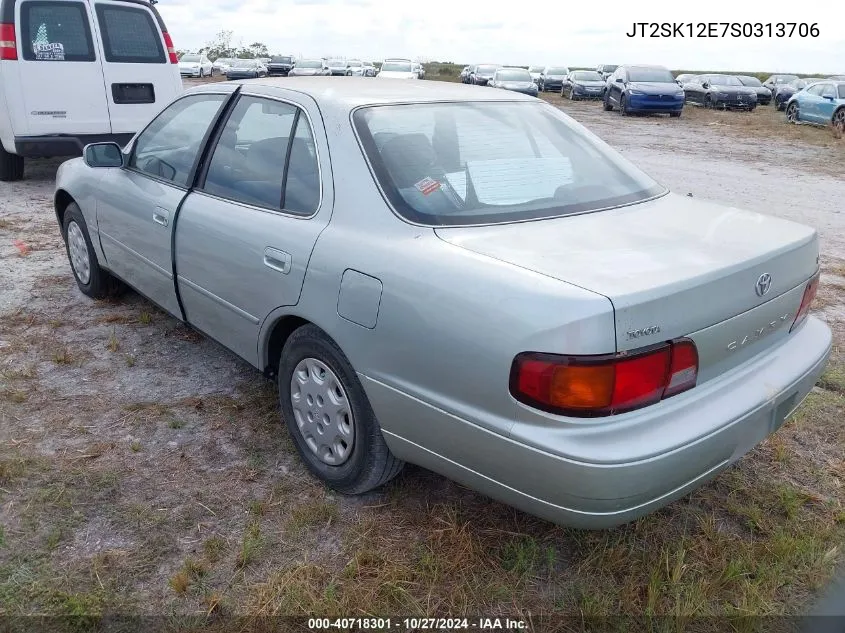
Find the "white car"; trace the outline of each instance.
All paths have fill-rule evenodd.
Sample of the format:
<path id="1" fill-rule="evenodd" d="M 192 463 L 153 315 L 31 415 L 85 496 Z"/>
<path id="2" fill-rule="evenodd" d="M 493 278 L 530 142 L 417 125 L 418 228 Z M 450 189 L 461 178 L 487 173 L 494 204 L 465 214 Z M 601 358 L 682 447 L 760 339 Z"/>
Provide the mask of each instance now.
<path id="1" fill-rule="evenodd" d="M 95 141 L 113 141 L 122 146 L 183 89 L 177 66 L 178 60 L 172 41 L 154 4 L 132 0 L 92 1 L 40 0 L 36 2 L 16 0 L 0 0 L 0 117 L 0 181 L 13 181 L 23 179 L 25 158 L 81 155 L 84 146 Z"/>
<path id="2" fill-rule="evenodd" d="M 364 76 L 364 71 L 365 67 L 363 62 L 359 60 L 349 60 L 347 63 L 346 76 Z"/>
<path id="3" fill-rule="evenodd" d="M 231 67 L 235 60 L 231 58 L 219 58 L 214 61 L 212 66 L 213 72 L 216 72 L 225 75 Z"/>
<path id="4" fill-rule="evenodd" d="M 208 57 L 203 54 L 185 54 L 179 60 L 179 68 L 181 76 L 186 77 L 193 77 L 202 78 L 206 76 L 213 76 L 214 72 L 214 66 Z"/>
<path id="5" fill-rule="evenodd" d="M 419 79 L 418 75 L 413 66 L 413 62 L 407 60 L 399 61 L 385 60 L 382 64 L 381 68 L 376 77 L 386 79 Z"/>
<path id="6" fill-rule="evenodd" d="M 540 66 L 529 66 L 528 70 L 533 82 L 539 86 L 539 82 L 540 76 L 543 72 L 546 67 L 542 65 Z"/>

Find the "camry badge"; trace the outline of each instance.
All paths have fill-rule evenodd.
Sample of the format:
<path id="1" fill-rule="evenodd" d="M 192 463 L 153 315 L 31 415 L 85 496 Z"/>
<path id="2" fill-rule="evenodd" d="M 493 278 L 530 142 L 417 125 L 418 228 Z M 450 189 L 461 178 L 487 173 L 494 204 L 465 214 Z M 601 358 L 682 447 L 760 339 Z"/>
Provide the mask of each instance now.
<path id="1" fill-rule="evenodd" d="M 772 279 L 770 273 L 763 273 L 758 279 L 755 286 L 755 290 L 757 295 L 761 297 L 767 294 L 771 287 Z"/>

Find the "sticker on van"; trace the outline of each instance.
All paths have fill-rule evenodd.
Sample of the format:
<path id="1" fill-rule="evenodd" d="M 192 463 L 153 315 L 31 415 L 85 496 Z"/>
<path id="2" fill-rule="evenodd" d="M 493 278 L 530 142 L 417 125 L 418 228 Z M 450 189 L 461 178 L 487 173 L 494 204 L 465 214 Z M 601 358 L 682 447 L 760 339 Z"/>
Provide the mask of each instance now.
<path id="1" fill-rule="evenodd" d="M 33 50 L 36 60 L 45 61 L 65 61 L 65 53 L 63 44 L 58 42 L 54 43 L 41 43 L 33 42 Z"/>

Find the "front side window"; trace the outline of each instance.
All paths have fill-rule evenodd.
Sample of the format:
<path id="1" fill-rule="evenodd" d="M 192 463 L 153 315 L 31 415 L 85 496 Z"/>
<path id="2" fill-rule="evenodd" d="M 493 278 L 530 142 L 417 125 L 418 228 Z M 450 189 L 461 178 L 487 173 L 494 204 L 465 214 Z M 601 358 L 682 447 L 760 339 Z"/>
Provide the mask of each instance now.
<path id="1" fill-rule="evenodd" d="M 97 4 L 96 10 L 104 47 L 106 61 L 120 63 L 158 63 L 163 64 L 167 62 L 158 27 L 149 10 L 137 7 Z"/>
<path id="2" fill-rule="evenodd" d="M 821 84 L 821 95 L 825 97 L 836 98 L 836 93 L 832 84 Z"/>
<path id="3" fill-rule="evenodd" d="M 226 95 L 210 94 L 208 95 L 193 95 L 178 100 L 165 109 L 137 138 L 128 166 L 151 176 L 164 180 L 181 187 L 187 187 L 205 135 L 226 98 Z"/>
<path id="4" fill-rule="evenodd" d="M 556 109 L 545 104 L 518 102 L 504 103 L 462 102 L 458 103 L 373 106 L 357 109 L 352 117 L 366 156 L 383 191 L 396 211 L 410 221 L 437 226 L 495 223 L 537 219 L 595 210 L 646 200 L 666 190 L 590 135 L 574 126 Z"/>
<path id="5" fill-rule="evenodd" d="M 21 26 L 23 59 L 33 61 L 59 61 L 76 62 L 95 61 L 95 57 L 88 14 L 85 5 L 80 2 L 50 2 L 41 0 L 25 2 L 21 5 Z"/>
<path id="6" fill-rule="evenodd" d="M 320 198 L 320 179 L 315 144 L 307 118 L 297 107 L 290 104 L 254 97 L 245 96 L 240 98 L 225 126 L 214 150 L 203 187 L 206 193 L 246 204 L 304 215 L 309 215 L 316 211 Z"/>
<path id="7" fill-rule="evenodd" d="M 819 85 L 813 86 L 807 89 L 807 93 L 811 95 L 817 96 L 821 96 L 823 91 L 824 85 L 820 84 Z"/>

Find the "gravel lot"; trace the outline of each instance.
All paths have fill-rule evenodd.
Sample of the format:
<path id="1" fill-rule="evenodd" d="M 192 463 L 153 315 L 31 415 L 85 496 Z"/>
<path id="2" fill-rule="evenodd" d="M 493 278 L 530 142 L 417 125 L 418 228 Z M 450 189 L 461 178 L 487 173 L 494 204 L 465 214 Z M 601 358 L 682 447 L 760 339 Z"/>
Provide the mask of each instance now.
<path id="1" fill-rule="evenodd" d="M 801 131 L 800 139 L 763 134 L 755 125 L 738 130 L 729 117 L 769 117 L 765 114 L 687 112 L 680 120 L 603 113 L 600 105 L 548 97 L 672 190 L 811 224 L 820 231 L 824 284 L 814 309 L 837 332 L 833 364 L 814 394 L 780 433 L 710 485 L 653 516 L 610 532 L 587 533 L 555 528 L 412 466 L 383 490 L 357 498 L 339 497 L 308 476 L 279 423 L 273 386 L 244 363 L 131 293 L 117 301 L 92 302 L 75 287 L 52 208 L 53 181 L 59 160 L 28 163 L 26 180 L 0 186 L 0 615 L 42 613 L 97 617 L 114 613 L 197 615 L 211 628 L 218 614 L 510 613 L 603 615 L 621 612 L 742 616 L 798 612 L 832 572 L 845 531 L 842 485 L 845 480 L 845 386 L 841 350 L 845 336 L 845 181 L 842 170 L 845 141 L 825 137 L 826 130 Z"/>

